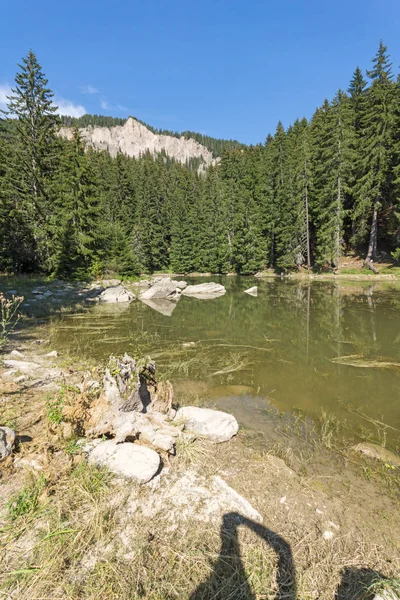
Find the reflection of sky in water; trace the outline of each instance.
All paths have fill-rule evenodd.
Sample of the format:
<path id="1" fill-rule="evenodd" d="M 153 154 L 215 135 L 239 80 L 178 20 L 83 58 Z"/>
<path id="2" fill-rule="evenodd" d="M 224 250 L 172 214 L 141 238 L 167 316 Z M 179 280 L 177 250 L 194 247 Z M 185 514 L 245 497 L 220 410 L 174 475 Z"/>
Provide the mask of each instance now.
<path id="1" fill-rule="evenodd" d="M 213 278 L 227 286 L 227 295 L 208 301 L 183 297 L 176 306 L 165 299 L 157 307 L 137 301 L 124 307 L 114 305 L 90 307 L 87 313 L 64 318 L 55 334 L 54 344 L 102 361 L 110 354 L 139 351 L 149 353 L 156 358 L 160 371 L 176 384 L 177 397 L 185 401 L 195 398 L 216 401 L 220 398 L 232 398 L 232 412 L 241 413 L 248 427 L 261 418 L 250 397 L 268 406 L 267 397 L 273 406 L 284 411 L 297 408 L 320 417 L 322 410 L 347 421 L 350 428 L 362 434 L 364 430 L 377 434 L 371 419 L 391 425 L 387 435 L 392 447 L 400 443 L 400 412 L 399 406 L 400 369 L 393 364 L 385 368 L 360 366 L 368 361 L 400 363 L 400 293 L 394 284 L 367 282 L 304 282 L 284 280 L 257 281 L 252 278 Z M 360 364 L 359 368 L 331 361 L 343 356 L 351 356 Z M 259 296 L 255 297 L 244 294 L 244 290 L 255 284 L 259 285 Z M 235 393 L 235 386 L 244 386 L 245 393 Z"/>

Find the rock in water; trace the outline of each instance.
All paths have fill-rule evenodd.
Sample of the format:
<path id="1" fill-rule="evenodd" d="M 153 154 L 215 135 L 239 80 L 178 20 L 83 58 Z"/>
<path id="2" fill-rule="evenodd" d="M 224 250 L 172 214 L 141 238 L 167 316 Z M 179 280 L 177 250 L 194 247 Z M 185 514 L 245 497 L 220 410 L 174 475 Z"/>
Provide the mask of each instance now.
<path id="1" fill-rule="evenodd" d="M 131 292 L 127 290 L 122 286 L 116 286 L 114 287 L 110 287 L 106 289 L 101 294 L 99 298 L 99 302 L 112 303 L 130 303 L 135 299 L 135 295 Z"/>
<path id="2" fill-rule="evenodd" d="M 177 282 L 171 280 L 168 276 L 167 278 L 162 278 L 154 283 L 150 288 L 141 293 L 140 298 L 141 300 L 145 300 L 167 298 L 173 298 L 176 294 L 177 286 Z"/>
<path id="3" fill-rule="evenodd" d="M 239 427 L 237 422 L 234 416 L 224 412 L 209 409 L 194 407 L 181 407 L 176 414 L 175 420 L 184 424 L 186 430 L 196 433 L 214 442 L 218 443 L 227 441 L 237 434 Z"/>
<path id="4" fill-rule="evenodd" d="M 128 442 L 119 444 L 112 440 L 107 440 L 97 445 L 89 454 L 88 462 L 100 466 L 105 466 L 113 473 L 134 479 L 141 483 L 145 483 L 151 480 L 158 470 L 160 465 L 160 457 L 157 452 L 149 448 Z"/>
<path id="5" fill-rule="evenodd" d="M 224 286 L 220 284 L 211 282 L 195 285 L 190 285 L 182 290 L 182 295 L 189 296 L 201 299 L 210 299 L 218 297 L 225 294 L 226 290 Z"/>
<path id="6" fill-rule="evenodd" d="M 354 450 L 374 459 L 381 460 L 381 461 L 392 465 L 400 469 L 400 457 L 391 451 L 376 444 L 370 443 L 364 442 L 366 443 L 360 443 L 353 447 Z"/>
<path id="7" fill-rule="evenodd" d="M 254 286 L 250 288 L 246 290 L 245 289 L 245 294 L 246 293 L 253 296 L 257 296 L 258 294 L 258 287 L 256 286 Z"/>
<path id="8" fill-rule="evenodd" d="M 5 427 L 0 427 L 0 461 L 10 456 L 15 442 L 15 432 L 11 428 Z"/>

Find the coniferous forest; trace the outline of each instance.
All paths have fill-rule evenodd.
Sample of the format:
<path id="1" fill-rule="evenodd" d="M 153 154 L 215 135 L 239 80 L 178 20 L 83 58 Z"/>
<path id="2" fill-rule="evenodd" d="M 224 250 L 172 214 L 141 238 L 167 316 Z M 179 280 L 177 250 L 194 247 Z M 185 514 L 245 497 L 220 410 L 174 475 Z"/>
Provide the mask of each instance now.
<path id="1" fill-rule="evenodd" d="M 371 269 L 380 251 L 390 252 L 395 260 L 400 259 L 400 78 L 394 75 L 387 49 L 381 41 L 371 67 L 365 74 L 357 67 L 346 91 L 339 90 L 332 100 L 325 99 L 309 121 L 304 117 L 285 129 L 279 121 L 274 135 L 268 135 L 265 143 L 250 147 L 231 140 L 218 140 L 190 132 L 166 134 L 193 137 L 208 147 L 221 161 L 199 174 L 195 162 L 184 166 L 163 154 L 154 157 L 148 153 L 137 159 L 120 154 L 113 158 L 107 153 L 85 148 L 77 126 L 123 124 L 123 119 L 87 115 L 79 120 L 57 116 L 51 89 L 34 53 L 30 52 L 20 65 L 8 106 L 0 121 L 0 272 L 39 272 L 60 277 L 78 277 L 97 276 L 104 272 L 116 272 L 125 276 L 162 270 L 249 274 L 268 267 L 284 272 L 301 268 L 336 269 L 341 255 L 352 250 L 361 254 Z M 72 142 L 60 138 L 56 132 L 62 123 L 75 127 Z"/>

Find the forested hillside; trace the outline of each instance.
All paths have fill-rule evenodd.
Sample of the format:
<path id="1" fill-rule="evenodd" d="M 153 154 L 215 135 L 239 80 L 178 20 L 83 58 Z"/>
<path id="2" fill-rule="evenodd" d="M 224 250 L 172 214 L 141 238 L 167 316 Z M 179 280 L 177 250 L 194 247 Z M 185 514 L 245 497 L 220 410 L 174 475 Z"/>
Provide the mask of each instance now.
<path id="1" fill-rule="evenodd" d="M 24 59 L 9 102 L 9 112 L 1 123 L 0 150 L 0 271 L 40 271 L 60 277 L 96 276 L 105 270 L 128 274 L 166 269 L 182 272 L 199 271 L 251 273 L 268 266 L 282 271 L 304 267 L 323 269 L 335 268 L 343 252 L 352 249 L 364 251 L 366 262 L 371 265 L 382 247 L 400 259 L 400 101 L 400 84 L 393 74 L 386 47 L 381 43 L 366 78 L 358 67 L 346 92 L 339 90 L 332 100 L 325 100 L 310 120 L 301 119 L 285 130 L 279 121 L 275 134 L 267 137 L 265 144 L 252 147 L 224 147 L 219 165 L 210 167 L 204 176 L 161 155 L 155 158 L 148 154 L 136 159 L 120 155 L 113 158 L 104 152 L 86 151 L 77 128 L 71 142 L 56 136 L 61 121 L 55 114 L 53 97 L 41 68 L 32 52 Z M 87 125 L 94 119 L 105 119 L 100 124 L 116 124 L 108 117 L 82 117 L 82 122 L 67 120 L 68 124 Z"/>

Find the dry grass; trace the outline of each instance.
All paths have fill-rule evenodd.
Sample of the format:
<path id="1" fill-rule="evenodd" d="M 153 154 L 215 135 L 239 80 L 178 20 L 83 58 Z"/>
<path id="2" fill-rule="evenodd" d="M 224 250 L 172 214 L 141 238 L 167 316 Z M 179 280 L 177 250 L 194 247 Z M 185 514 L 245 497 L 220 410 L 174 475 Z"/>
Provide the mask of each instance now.
<path id="1" fill-rule="evenodd" d="M 172 514 L 166 510 L 152 517 L 142 515 L 141 509 L 158 489 L 145 486 L 141 488 L 111 478 L 108 473 L 88 466 L 76 456 L 61 468 L 50 465 L 40 479 L 31 475 L 25 483 L 25 497 L 32 491 L 34 500 L 26 511 L 22 509 L 6 517 L 1 532 L 0 597 L 22 600 L 56 599 L 189 600 L 333 599 L 336 591 L 338 600 L 363 600 L 369 598 L 371 586 L 382 585 L 382 576 L 394 578 L 399 573 L 400 563 L 396 550 L 383 543 L 373 506 L 369 527 L 365 515 L 360 513 L 358 498 L 348 497 L 343 500 L 347 515 L 342 515 L 337 498 L 331 498 L 312 482 L 318 479 L 298 477 L 273 455 L 244 446 L 240 438 L 227 445 L 207 446 L 200 442 L 182 442 L 178 458 L 171 462 L 171 468 L 175 475 L 185 471 L 189 465 L 205 476 L 220 473 L 240 493 L 250 500 L 264 516 L 263 526 L 231 515 L 214 522 L 180 519 L 179 511 Z M 331 542 L 322 537 L 328 516 L 334 521 L 344 519 Z M 370 483 L 361 480 L 362 492 L 367 497 Z M 314 512 L 317 505 L 328 515 L 321 517 Z"/>

